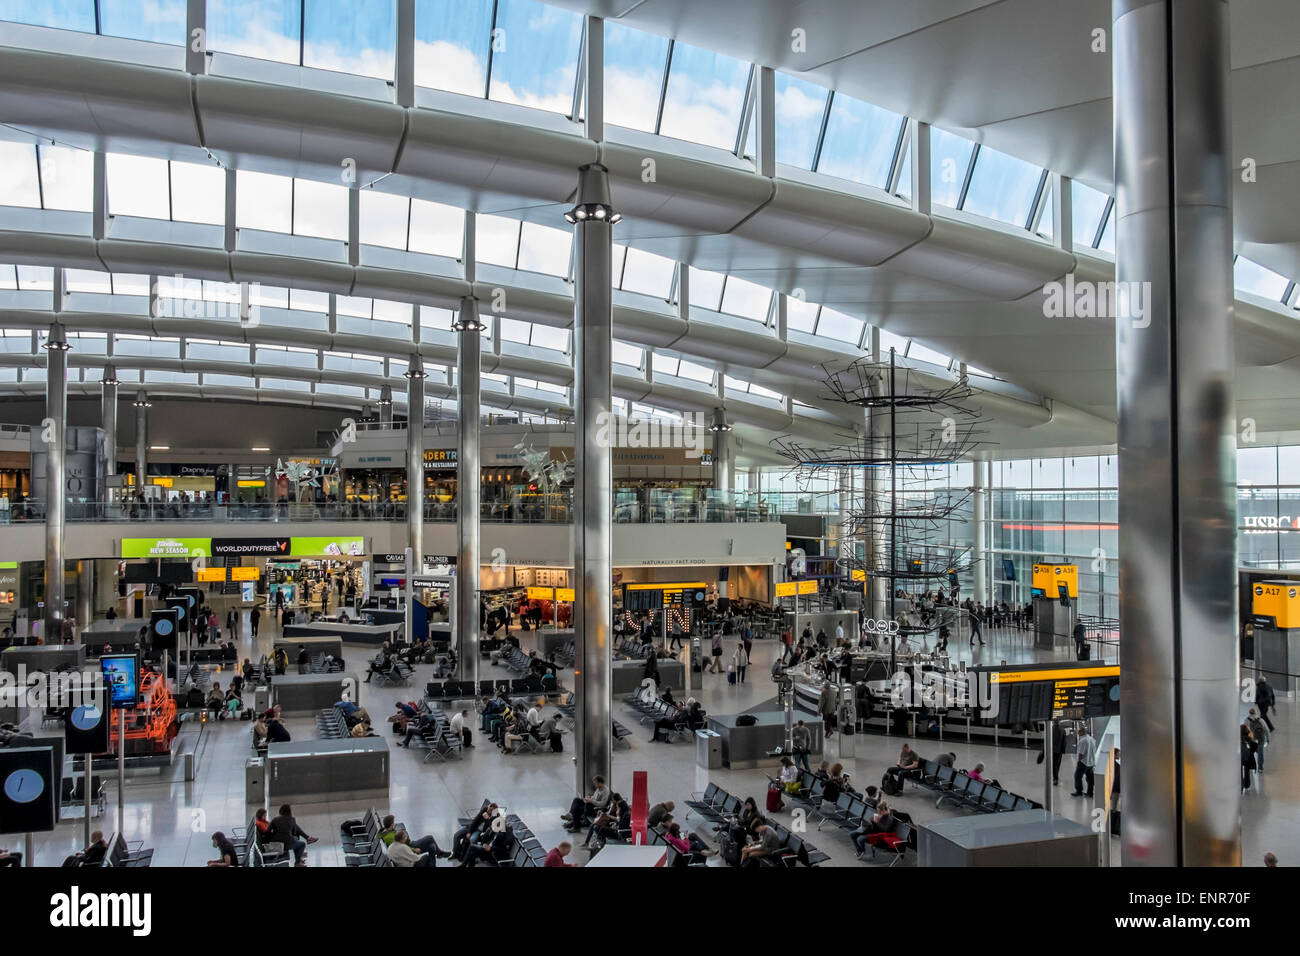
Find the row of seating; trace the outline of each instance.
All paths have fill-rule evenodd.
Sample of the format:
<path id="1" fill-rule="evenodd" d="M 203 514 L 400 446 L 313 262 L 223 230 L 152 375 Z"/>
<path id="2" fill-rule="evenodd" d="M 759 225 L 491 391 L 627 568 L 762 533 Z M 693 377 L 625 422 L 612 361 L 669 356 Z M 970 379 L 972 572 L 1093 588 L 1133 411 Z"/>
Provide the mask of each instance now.
<path id="1" fill-rule="evenodd" d="M 262 843 L 258 836 L 255 815 L 245 827 L 236 826 L 232 828 L 230 839 L 236 850 L 237 864 L 242 867 L 291 866 L 291 856 L 284 844 L 279 842 Z"/>
<path id="2" fill-rule="evenodd" d="M 841 792 L 834 806 L 828 806 L 824 800 L 818 806 L 819 821 L 818 831 L 829 821 L 847 832 L 865 828 L 878 807 L 878 799 L 846 790 Z M 886 830 L 868 834 L 866 840 L 872 851 L 873 859 L 877 849 L 885 849 L 895 854 L 893 865 L 903 858 L 909 848 L 915 852 L 917 841 L 916 831 L 909 814 L 891 808 L 892 825 Z"/>
<path id="3" fill-rule="evenodd" d="M 432 701 L 427 699 L 421 704 L 420 713 L 415 720 L 421 720 L 412 743 L 418 740 L 421 748 L 425 749 L 424 763 L 435 758 L 444 762 L 461 755 L 463 744 L 462 738 L 451 731 L 450 720 Z"/>
<path id="4" fill-rule="evenodd" d="M 363 816 L 359 826 L 340 827 L 340 836 L 345 859 L 345 865 L 351 867 L 387 867 L 393 865 L 386 852 L 386 845 L 380 836 L 382 818 L 374 808 L 368 808 Z M 401 824 L 397 827 L 405 829 Z"/>
<path id="5" fill-rule="evenodd" d="M 109 844 L 110 848 L 104 859 L 103 866 L 108 867 L 131 868 L 143 868 L 150 867 L 154 852 L 153 848 L 144 848 L 142 841 L 127 842 L 120 831 L 115 833 Z"/>
<path id="6" fill-rule="evenodd" d="M 409 684 L 414 673 L 414 669 L 395 655 L 389 655 L 386 659 L 382 653 L 375 656 L 371 661 L 366 680 L 377 678 L 380 684 L 386 686 L 403 686 Z"/>
<path id="7" fill-rule="evenodd" d="M 616 719 L 612 719 L 612 739 L 615 744 L 622 742 L 631 749 L 626 739 L 631 737 L 631 730 Z M 559 703 L 558 708 L 561 714 L 572 722 L 576 723 L 576 694 L 569 694 L 566 699 Z"/>
<path id="8" fill-rule="evenodd" d="M 641 723 L 655 723 L 662 720 L 672 722 L 671 726 L 665 731 L 670 742 L 690 738 L 692 731 L 687 722 L 686 710 L 657 698 L 649 702 L 642 700 L 637 694 L 624 699 L 627 705 L 641 714 Z"/>
<path id="9" fill-rule="evenodd" d="M 340 739 L 348 737 L 350 729 L 343 709 L 336 703 L 329 708 L 319 711 L 316 716 L 316 722 L 318 737 L 322 739 Z"/>
<path id="10" fill-rule="evenodd" d="M 441 701 L 489 697 L 500 695 L 521 695 L 531 693 L 556 693 L 558 686 L 553 677 L 548 674 L 548 678 L 537 677 L 531 680 L 527 678 L 520 678 L 496 680 L 482 680 L 478 682 L 450 680 L 444 681 L 429 681 L 426 685 L 426 697 Z"/>
<path id="11" fill-rule="evenodd" d="M 918 773 L 910 774 L 910 779 L 918 786 L 937 793 L 936 807 L 940 806 L 947 800 L 964 807 L 983 812 L 1005 812 L 1040 808 L 1041 804 L 1022 796 L 1017 795 L 989 782 L 975 779 L 964 771 L 954 771 L 953 767 L 940 765 L 935 760 L 924 760 Z"/>
<path id="12" fill-rule="evenodd" d="M 829 860 L 829 856 L 777 821 L 767 817 L 766 822 L 776 833 L 781 840 L 781 846 L 777 852 L 767 857 L 760 858 L 765 866 L 792 866 L 799 864 L 812 867 Z M 733 818 L 738 816 L 743 805 L 741 798 L 732 795 L 711 781 L 702 793 L 692 793 L 692 799 L 686 801 L 688 818 L 692 811 L 717 826 L 727 826 Z"/>

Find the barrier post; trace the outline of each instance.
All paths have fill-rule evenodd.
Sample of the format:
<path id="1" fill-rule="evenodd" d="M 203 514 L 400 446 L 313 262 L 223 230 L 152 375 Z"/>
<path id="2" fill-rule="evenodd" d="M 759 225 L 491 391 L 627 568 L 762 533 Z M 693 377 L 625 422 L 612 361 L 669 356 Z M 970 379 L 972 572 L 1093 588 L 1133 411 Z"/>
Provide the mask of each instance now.
<path id="1" fill-rule="evenodd" d="M 125 769 L 126 714 L 125 710 L 119 710 L 118 758 L 118 802 L 117 825 L 119 832 L 124 831 L 124 791 Z"/>
<path id="2" fill-rule="evenodd" d="M 1053 734 L 1055 722 L 1050 720 L 1044 724 L 1044 798 L 1043 805 L 1048 814 L 1053 813 L 1053 803 L 1054 789 L 1053 780 L 1054 746 Z"/>
<path id="3" fill-rule="evenodd" d="M 25 866 L 30 868 L 35 866 L 34 858 L 35 850 L 35 846 L 34 833 L 28 831 L 24 836 L 24 855 Z"/>
<path id="4" fill-rule="evenodd" d="M 90 834 L 91 830 L 90 823 L 92 800 L 91 796 L 92 780 L 92 756 L 89 752 L 84 757 L 84 779 L 83 783 L 84 797 L 84 808 L 85 816 L 83 829 L 84 833 L 84 846 L 90 846 Z"/>

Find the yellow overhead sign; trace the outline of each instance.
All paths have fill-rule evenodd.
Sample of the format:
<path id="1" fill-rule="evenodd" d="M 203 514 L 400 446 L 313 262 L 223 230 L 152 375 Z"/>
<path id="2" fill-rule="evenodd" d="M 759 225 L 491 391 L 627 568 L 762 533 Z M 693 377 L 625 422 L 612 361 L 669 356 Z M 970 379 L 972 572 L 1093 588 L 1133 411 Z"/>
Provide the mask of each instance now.
<path id="1" fill-rule="evenodd" d="M 1071 564 L 1033 564 L 1032 569 L 1032 587 L 1042 591 L 1051 599 L 1059 596 L 1058 584 L 1067 584 L 1067 595 L 1072 598 L 1078 598 L 1078 566 Z"/>
<path id="2" fill-rule="evenodd" d="M 689 588 L 707 588 L 706 582 L 672 582 L 670 583 L 642 584 L 630 584 L 626 585 L 627 590 L 651 590 L 678 591 Z"/>
<path id="3" fill-rule="evenodd" d="M 526 590 L 528 600 L 554 600 L 554 589 L 547 587 L 537 587 L 529 586 Z"/>
<path id="4" fill-rule="evenodd" d="M 224 583 L 226 579 L 226 569 L 223 567 L 205 568 L 196 570 L 196 581 L 202 583 Z"/>
<path id="5" fill-rule="evenodd" d="M 1095 667 L 993 672 L 989 674 L 990 684 L 1003 684 L 1053 680 L 1074 680 L 1085 681 L 1090 678 L 1107 677 L 1119 677 L 1121 668 L 1117 665 L 1100 665 Z"/>
<path id="6" fill-rule="evenodd" d="M 1300 582 L 1292 581 L 1256 582 L 1252 589 L 1252 614 L 1273 617 L 1278 629 L 1300 628 Z"/>
<path id="7" fill-rule="evenodd" d="M 851 572 L 851 580 L 856 581 L 866 581 L 866 576 L 865 571 L 861 569 L 853 569 Z"/>
<path id="8" fill-rule="evenodd" d="M 232 567 L 230 578 L 231 582 L 238 582 L 257 581 L 260 577 L 260 569 L 254 566 L 247 567 Z"/>
<path id="9" fill-rule="evenodd" d="M 556 588 L 556 599 L 561 602 L 573 603 L 575 600 L 575 589 L 569 588 Z"/>
<path id="10" fill-rule="evenodd" d="M 775 596 L 779 598 L 817 593 L 818 585 L 816 580 L 805 580 L 799 581 L 779 582 L 775 584 Z"/>

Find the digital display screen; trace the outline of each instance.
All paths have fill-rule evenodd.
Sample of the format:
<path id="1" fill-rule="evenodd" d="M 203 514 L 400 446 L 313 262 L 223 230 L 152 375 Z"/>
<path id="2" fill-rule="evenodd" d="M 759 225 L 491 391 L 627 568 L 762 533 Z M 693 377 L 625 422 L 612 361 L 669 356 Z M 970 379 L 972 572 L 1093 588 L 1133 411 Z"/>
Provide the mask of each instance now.
<path id="1" fill-rule="evenodd" d="M 1003 559 L 1003 571 L 1005 580 L 1010 581 L 1016 581 L 1016 571 L 1014 561 L 1010 559 Z"/>
<path id="2" fill-rule="evenodd" d="M 139 697 L 139 667 L 136 655 L 106 655 L 101 658 L 101 667 L 105 685 L 109 693 L 110 707 L 115 708 L 131 708 L 137 705 Z"/>

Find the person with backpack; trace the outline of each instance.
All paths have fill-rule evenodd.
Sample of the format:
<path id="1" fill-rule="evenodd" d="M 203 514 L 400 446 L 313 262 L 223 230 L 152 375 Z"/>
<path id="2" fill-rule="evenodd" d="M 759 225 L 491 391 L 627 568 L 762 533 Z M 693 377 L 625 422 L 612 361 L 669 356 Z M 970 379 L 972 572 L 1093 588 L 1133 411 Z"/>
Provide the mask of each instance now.
<path id="1" fill-rule="evenodd" d="M 1261 675 L 1256 682 L 1256 689 L 1255 700 L 1260 712 L 1260 717 L 1270 731 L 1275 729 L 1268 715 L 1270 709 L 1275 707 L 1275 694 L 1265 675 Z"/>
<path id="2" fill-rule="evenodd" d="M 1261 774 L 1264 769 L 1264 748 L 1268 745 L 1269 734 L 1262 719 L 1258 715 L 1256 708 L 1251 708 L 1247 719 L 1247 723 L 1256 742 L 1256 763 L 1257 769 Z"/>
<path id="3" fill-rule="evenodd" d="M 738 682 L 742 684 L 745 682 L 745 676 L 747 667 L 749 663 L 749 657 L 743 641 L 737 644 L 736 650 L 733 656 L 733 664 Z"/>

